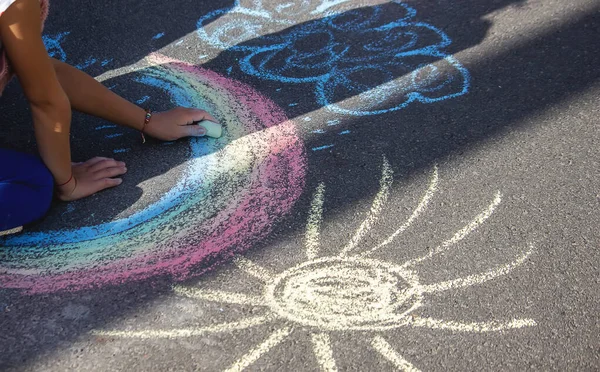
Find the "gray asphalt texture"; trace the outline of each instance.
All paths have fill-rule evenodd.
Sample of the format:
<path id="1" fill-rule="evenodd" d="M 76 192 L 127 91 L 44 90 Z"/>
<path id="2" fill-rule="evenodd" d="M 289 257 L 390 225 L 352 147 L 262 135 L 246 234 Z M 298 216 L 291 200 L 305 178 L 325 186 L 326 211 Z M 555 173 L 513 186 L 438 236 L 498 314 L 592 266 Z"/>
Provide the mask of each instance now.
<path id="1" fill-rule="evenodd" d="M 306 188 L 291 214 L 277 224 L 269 236 L 242 255 L 278 274 L 305 261 L 305 229 L 314 190 L 321 181 L 327 186 L 320 239 L 323 253 L 334 254 L 349 241 L 367 216 L 378 191 L 384 155 L 394 171 L 394 182 L 379 219 L 361 242 L 361 246 L 376 246 L 407 220 L 427 188 L 435 165 L 440 173 L 438 190 L 425 212 L 392 244 L 373 258 L 399 265 L 423 254 L 451 237 L 489 205 L 498 190 L 503 200 L 492 216 L 453 249 L 415 266 L 422 283 L 431 284 L 482 273 L 512 262 L 533 246 L 531 257 L 507 274 L 481 284 L 429 294 L 418 312 L 423 317 L 466 323 L 533 319 L 536 325 L 499 331 L 473 332 L 406 326 L 384 331 L 330 331 L 282 320 L 242 330 L 189 337 L 137 339 L 93 335 L 93 330 L 137 330 L 205 327 L 264 313 L 262 307 L 214 302 L 179 296 L 172 291 L 173 279 L 164 277 L 89 290 L 33 295 L 0 288 L 0 370 L 15 371 L 214 371 L 227 369 L 277 330 L 287 326 L 293 330 L 289 337 L 249 365 L 248 370 L 317 371 L 320 365 L 311 343 L 311 333 L 327 332 L 338 371 L 389 371 L 397 368 L 370 345 L 374 336 L 380 335 L 412 366 L 423 371 L 569 370 L 590 371 L 600 370 L 600 134 L 598 130 L 600 86 L 600 3 L 590 0 L 407 1 L 417 12 L 416 19 L 442 29 L 453 41 L 446 50 L 470 71 L 471 87 L 466 95 L 430 104 L 414 103 L 400 111 L 365 117 L 342 116 L 339 130 L 316 135 L 314 126 L 303 128 L 303 116 L 315 112 L 310 125 L 328 119 L 314 99 L 312 84 L 287 84 L 248 76 L 239 67 L 240 52 L 214 49 L 202 43 L 196 33 L 196 22 L 209 11 L 232 6 L 233 1 L 91 1 L 53 0 L 45 35 L 71 32 L 62 44 L 68 63 L 80 64 L 90 57 L 113 60 L 104 67 L 97 63 L 84 70 L 94 76 L 135 63 L 154 51 L 213 70 L 250 85 L 276 102 L 299 125 L 308 155 Z M 159 176 L 186 160 L 186 141 L 166 147 L 153 140 L 144 147 L 133 129 L 109 144 L 92 129 L 106 122 L 76 113 L 73 120 L 73 159 L 81 161 L 94 156 L 118 157 L 130 164 L 124 185 L 78 202 L 75 208 L 57 202 L 46 219 L 26 229 L 37 231 L 101 223 L 142 208 L 170 188 L 174 181 Z M 0 100 L 0 146 L 35 153 L 35 142 L 25 98 L 14 81 Z M 215 269 L 188 280 L 185 285 L 260 296 L 261 284 L 227 261 Z M 103 82 L 134 102 L 144 95 L 160 96 L 159 92 L 146 92 L 122 75 Z M 152 102 L 159 108 L 169 108 L 165 97 Z M 320 151 L 309 150 L 335 141 L 334 148 Z M 131 147 L 128 153 L 114 155 L 114 148 Z M 153 179 L 146 191 L 136 185 Z"/>

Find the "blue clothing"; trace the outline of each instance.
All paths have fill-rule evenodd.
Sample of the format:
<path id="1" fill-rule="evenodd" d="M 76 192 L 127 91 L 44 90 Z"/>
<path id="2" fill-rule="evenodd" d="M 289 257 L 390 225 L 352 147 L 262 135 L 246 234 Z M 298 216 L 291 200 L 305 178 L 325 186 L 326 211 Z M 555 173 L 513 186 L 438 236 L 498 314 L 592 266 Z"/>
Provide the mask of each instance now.
<path id="1" fill-rule="evenodd" d="M 30 223 L 42 217 L 49 209 L 53 196 L 54 181 L 51 173 L 39 158 L 26 154 L 15 152 L 10 150 L 0 149 L 0 231 L 7 230 Z"/>

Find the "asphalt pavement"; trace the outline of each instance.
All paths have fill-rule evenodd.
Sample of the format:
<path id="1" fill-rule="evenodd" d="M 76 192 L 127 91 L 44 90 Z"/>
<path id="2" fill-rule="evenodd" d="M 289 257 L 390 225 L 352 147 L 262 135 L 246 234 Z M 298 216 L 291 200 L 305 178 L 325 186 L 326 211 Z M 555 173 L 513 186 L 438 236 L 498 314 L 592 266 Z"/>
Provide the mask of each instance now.
<path id="1" fill-rule="evenodd" d="M 595 0 L 393 1 L 312 0 L 292 2 L 260 1 L 89 1 L 53 0 L 43 39 L 50 54 L 92 75 L 117 94 L 157 111 L 179 106 L 199 107 L 213 113 L 224 125 L 223 137 L 141 142 L 139 132 L 79 113 L 73 115 L 71 142 L 74 162 L 102 155 L 127 162 L 123 185 L 73 203 L 54 202 L 46 218 L 0 240 L 0 371 L 214 371 L 225 370 L 306 371 L 444 371 L 551 370 L 594 371 L 600 369 L 600 134 L 598 128 L 600 85 L 600 4 Z M 0 97 L 0 147 L 37 153 L 27 102 L 15 80 Z"/>

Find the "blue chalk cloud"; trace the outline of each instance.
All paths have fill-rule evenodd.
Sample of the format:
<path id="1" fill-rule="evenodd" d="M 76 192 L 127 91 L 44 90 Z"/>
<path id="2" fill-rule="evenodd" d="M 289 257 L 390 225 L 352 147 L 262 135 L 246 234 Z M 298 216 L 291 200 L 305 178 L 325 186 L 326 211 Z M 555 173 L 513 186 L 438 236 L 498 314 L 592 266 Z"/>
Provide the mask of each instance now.
<path id="1" fill-rule="evenodd" d="M 198 21 L 198 35 L 206 42 L 217 48 L 244 53 L 238 64 L 242 72 L 259 78 L 293 84 L 314 84 L 315 99 L 321 105 L 340 114 L 361 116 L 381 114 L 403 109 L 413 102 L 432 103 L 460 96 L 468 92 L 470 79 L 467 69 L 445 51 L 452 41 L 445 33 L 434 26 L 417 20 L 417 11 L 406 4 L 396 1 L 385 4 L 348 10 L 350 3 L 346 1 L 296 2 L 267 7 L 260 0 L 250 1 L 237 1 L 233 8 L 216 10 Z"/>

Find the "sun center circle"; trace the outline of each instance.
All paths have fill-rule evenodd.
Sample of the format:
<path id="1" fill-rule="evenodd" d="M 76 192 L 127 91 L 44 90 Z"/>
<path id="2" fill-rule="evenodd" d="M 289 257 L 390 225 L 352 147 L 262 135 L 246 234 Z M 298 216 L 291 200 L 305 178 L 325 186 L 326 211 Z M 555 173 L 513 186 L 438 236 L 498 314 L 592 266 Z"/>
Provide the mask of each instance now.
<path id="1" fill-rule="evenodd" d="M 266 297 L 269 304 L 277 314 L 287 319 L 307 325 L 334 330 L 348 330 L 385 329 L 397 326 L 406 320 L 406 315 L 420 305 L 420 294 L 416 289 L 416 279 L 408 272 L 380 261 L 337 258 L 327 258 L 308 262 L 283 272 L 267 287 Z"/>

